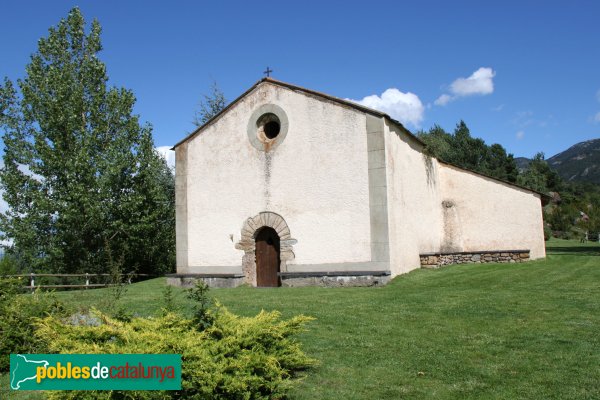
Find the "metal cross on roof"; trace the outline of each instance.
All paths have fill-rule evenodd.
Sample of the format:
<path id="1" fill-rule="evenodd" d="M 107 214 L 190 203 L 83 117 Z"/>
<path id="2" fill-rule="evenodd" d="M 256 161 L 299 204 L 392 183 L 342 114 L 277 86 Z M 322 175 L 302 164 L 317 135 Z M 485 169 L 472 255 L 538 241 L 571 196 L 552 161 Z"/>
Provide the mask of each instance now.
<path id="1" fill-rule="evenodd" d="M 270 77 L 270 73 L 274 71 L 272 70 L 268 67 L 267 67 L 266 71 L 262 72 L 267 76 L 265 77 Z"/>

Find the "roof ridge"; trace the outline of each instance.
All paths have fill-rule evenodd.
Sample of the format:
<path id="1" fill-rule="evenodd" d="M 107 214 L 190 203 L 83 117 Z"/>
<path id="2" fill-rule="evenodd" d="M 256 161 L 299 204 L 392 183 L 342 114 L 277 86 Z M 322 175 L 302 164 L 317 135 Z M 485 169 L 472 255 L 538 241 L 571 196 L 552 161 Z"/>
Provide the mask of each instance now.
<path id="1" fill-rule="evenodd" d="M 341 99 L 341 98 L 286 82 L 275 79 L 271 77 L 263 77 L 255 83 L 247 90 L 231 102 L 222 110 L 174 145 L 172 151 L 181 144 L 194 137 L 206 127 L 210 125 L 222 115 L 230 108 L 262 83 L 269 83 L 287 88 L 295 91 L 299 91 L 328 100 L 379 117 L 385 118 L 400 127 L 404 132 L 423 145 L 426 144 L 410 131 L 400 122 L 394 119 L 387 114 L 382 112 L 362 105 L 349 100 Z"/>

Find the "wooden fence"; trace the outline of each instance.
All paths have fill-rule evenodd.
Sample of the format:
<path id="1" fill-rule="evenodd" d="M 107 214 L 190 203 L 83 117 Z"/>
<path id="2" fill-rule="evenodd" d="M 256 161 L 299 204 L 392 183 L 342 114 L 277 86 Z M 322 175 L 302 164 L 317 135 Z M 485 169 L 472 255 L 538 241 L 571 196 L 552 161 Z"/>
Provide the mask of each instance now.
<path id="1" fill-rule="evenodd" d="M 28 278 L 28 285 L 24 286 L 24 288 L 34 290 L 38 288 L 61 289 L 79 289 L 83 288 L 85 289 L 92 288 L 107 287 L 116 284 L 108 281 L 111 279 L 112 274 L 92 274 L 88 273 L 78 274 L 59 274 L 31 273 L 29 274 L 5 275 L 2 277 L 15 278 Z M 85 279 L 85 283 L 75 284 L 40 284 L 35 282 L 43 278 L 49 278 L 77 278 Z M 150 277 L 153 275 L 145 274 L 137 274 L 132 273 L 128 274 L 123 274 L 124 281 L 123 283 L 131 284 L 134 277 Z M 98 281 L 97 277 L 104 277 L 106 282 L 98 283 L 90 283 L 94 280 Z"/>
<path id="2" fill-rule="evenodd" d="M 582 238 L 581 238 L 580 242 L 584 243 L 585 242 L 591 241 L 592 242 L 600 242 L 600 232 L 586 232 Z"/>

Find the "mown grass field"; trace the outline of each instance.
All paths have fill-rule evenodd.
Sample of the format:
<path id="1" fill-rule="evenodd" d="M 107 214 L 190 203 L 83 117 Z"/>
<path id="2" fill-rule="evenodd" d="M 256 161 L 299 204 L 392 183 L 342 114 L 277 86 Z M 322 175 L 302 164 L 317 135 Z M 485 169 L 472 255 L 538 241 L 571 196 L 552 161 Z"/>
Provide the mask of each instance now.
<path id="1" fill-rule="evenodd" d="M 252 316 L 262 309 L 281 311 L 285 317 L 303 313 L 317 318 L 300 338 L 306 352 L 322 363 L 312 370 L 290 395 L 294 399 L 476 399 L 600 399 L 600 244 L 554 240 L 548 242 L 548 259 L 521 264 L 476 264 L 453 266 L 437 270 L 420 270 L 398 277 L 383 288 L 342 288 L 214 289 L 211 294 L 235 313 Z M 140 315 L 152 315 L 163 306 L 164 278 L 131 285 L 121 301 L 127 308 Z M 107 307 L 112 302 L 106 288 L 88 291 L 59 293 L 61 299 L 79 307 Z M 176 300 L 180 307 L 188 311 L 190 306 L 181 290 L 176 290 Z M 3 376 L 1 397 L 7 394 L 8 378 Z"/>

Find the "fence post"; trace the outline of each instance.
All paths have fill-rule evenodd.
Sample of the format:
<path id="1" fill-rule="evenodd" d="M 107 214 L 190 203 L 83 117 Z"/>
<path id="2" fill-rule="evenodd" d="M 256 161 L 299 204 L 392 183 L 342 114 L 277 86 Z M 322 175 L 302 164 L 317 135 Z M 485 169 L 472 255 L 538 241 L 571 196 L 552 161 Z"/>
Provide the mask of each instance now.
<path id="1" fill-rule="evenodd" d="M 85 275 L 86 281 L 85 286 L 86 284 L 86 289 L 88 288 L 89 284 L 89 276 L 87 272 Z"/>
<path id="2" fill-rule="evenodd" d="M 30 273 L 30 285 L 33 292 L 35 285 L 35 280 L 34 275 L 35 275 L 34 273 Z"/>

